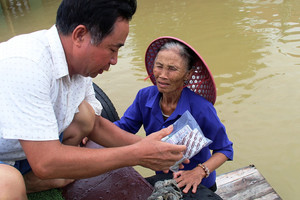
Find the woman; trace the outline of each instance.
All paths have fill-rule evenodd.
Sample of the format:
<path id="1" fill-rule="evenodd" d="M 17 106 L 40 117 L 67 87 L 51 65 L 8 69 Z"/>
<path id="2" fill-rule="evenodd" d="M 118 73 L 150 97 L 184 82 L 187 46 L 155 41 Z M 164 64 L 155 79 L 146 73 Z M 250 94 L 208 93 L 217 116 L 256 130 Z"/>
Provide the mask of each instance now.
<path id="1" fill-rule="evenodd" d="M 216 174 L 215 170 L 226 161 L 233 159 L 233 155 L 232 142 L 228 139 L 225 128 L 219 119 L 213 106 L 216 96 L 216 92 L 213 79 L 205 63 L 194 49 L 184 42 L 174 37 L 160 37 L 152 42 L 148 48 L 146 54 L 146 65 L 147 71 L 154 85 L 140 90 L 137 95 L 133 103 L 126 111 L 121 119 L 114 123 L 121 128 L 133 133 L 137 133 L 140 128 L 143 125 L 147 135 L 159 130 L 172 124 L 188 109 L 199 125 L 206 137 L 213 141 L 209 146 L 203 148 L 198 154 L 191 158 L 189 164 L 185 164 L 183 170 L 173 173 L 173 177 L 177 182 L 179 187 L 183 187 L 183 192 L 186 193 L 191 189 L 194 194 L 197 190 L 197 187 L 200 183 L 214 191 L 216 190 Z M 210 154 L 212 149 L 213 155 Z"/>

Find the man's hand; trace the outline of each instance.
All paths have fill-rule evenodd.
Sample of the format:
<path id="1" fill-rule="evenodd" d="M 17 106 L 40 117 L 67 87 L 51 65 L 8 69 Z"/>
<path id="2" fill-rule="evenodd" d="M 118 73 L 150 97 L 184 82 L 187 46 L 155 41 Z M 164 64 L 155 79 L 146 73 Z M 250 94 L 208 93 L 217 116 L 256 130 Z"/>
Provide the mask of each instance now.
<path id="1" fill-rule="evenodd" d="M 138 147 L 138 154 L 136 154 L 140 157 L 138 160 L 138 165 L 146 167 L 156 171 L 160 171 L 167 170 L 179 160 L 183 157 L 183 153 L 186 149 L 186 146 L 182 145 L 176 145 L 167 143 L 161 141 L 161 139 L 171 133 L 173 129 L 173 126 L 169 126 L 168 128 L 163 129 L 148 136 L 143 139 L 137 143 Z"/>

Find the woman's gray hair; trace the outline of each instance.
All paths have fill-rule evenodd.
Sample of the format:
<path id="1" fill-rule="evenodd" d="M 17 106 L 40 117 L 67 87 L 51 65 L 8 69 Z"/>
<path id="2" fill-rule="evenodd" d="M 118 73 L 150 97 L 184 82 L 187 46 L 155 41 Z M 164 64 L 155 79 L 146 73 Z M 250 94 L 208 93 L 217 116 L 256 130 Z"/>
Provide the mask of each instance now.
<path id="1" fill-rule="evenodd" d="M 183 58 L 185 63 L 186 63 L 188 69 L 187 69 L 188 71 L 192 69 L 194 62 L 194 57 L 192 53 L 189 49 L 188 47 L 181 43 L 175 41 L 171 41 L 166 43 L 162 46 L 161 46 L 158 52 L 162 50 L 168 50 L 175 49 L 179 51 L 179 55 Z"/>

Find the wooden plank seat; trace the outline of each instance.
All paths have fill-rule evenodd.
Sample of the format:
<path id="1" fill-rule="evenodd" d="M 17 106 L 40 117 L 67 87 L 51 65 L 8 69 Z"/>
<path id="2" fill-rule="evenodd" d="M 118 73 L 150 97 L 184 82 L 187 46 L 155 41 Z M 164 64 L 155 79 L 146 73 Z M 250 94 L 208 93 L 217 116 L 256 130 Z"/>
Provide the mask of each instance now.
<path id="1" fill-rule="evenodd" d="M 259 200 L 267 199 L 268 200 L 280 200 L 281 198 L 256 168 L 254 165 L 251 165 L 246 167 L 239 169 L 217 176 L 217 189 L 216 193 L 223 199 L 238 200 L 254 199 Z"/>

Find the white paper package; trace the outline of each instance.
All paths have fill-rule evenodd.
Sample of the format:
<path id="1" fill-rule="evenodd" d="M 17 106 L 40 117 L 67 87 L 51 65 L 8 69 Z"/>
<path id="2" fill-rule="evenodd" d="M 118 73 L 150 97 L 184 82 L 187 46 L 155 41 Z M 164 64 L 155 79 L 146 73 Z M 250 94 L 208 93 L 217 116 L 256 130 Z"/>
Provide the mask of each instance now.
<path id="1" fill-rule="evenodd" d="M 205 137 L 201 129 L 196 121 L 189 111 L 186 111 L 173 125 L 173 130 L 171 134 L 163 138 L 162 139 L 161 141 L 167 142 L 173 144 L 181 145 L 185 145 L 187 147 L 183 157 L 182 159 L 178 161 L 172 166 L 170 168 L 171 171 L 176 172 L 179 170 L 179 164 L 183 162 L 185 159 L 189 159 L 191 158 L 198 153 L 199 153 L 202 148 L 208 145 L 212 142 L 211 140 Z"/>

